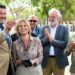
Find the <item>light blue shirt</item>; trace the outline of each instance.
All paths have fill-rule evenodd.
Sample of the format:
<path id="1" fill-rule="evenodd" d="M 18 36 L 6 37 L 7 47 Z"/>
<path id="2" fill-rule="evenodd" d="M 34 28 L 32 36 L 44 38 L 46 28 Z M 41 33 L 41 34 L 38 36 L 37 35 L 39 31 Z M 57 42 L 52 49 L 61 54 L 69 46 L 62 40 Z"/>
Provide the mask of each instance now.
<path id="1" fill-rule="evenodd" d="M 55 38 L 56 31 L 57 27 L 57 24 L 53 29 L 51 26 L 51 30 L 50 34 L 54 40 Z M 49 55 L 52 56 L 54 56 L 55 55 L 54 51 L 54 47 L 52 46 L 51 45 Z"/>
<path id="2" fill-rule="evenodd" d="M 11 38 L 9 34 L 7 34 L 3 29 L 3 33 L 8 44 L 9 48 L 11 48 Z"/>

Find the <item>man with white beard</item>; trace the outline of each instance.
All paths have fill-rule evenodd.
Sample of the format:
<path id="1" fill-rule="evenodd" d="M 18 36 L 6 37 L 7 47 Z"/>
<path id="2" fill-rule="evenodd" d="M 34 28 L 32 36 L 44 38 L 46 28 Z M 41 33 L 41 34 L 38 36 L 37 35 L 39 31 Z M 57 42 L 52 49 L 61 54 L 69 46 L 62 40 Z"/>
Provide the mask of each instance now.
<path id="1" fill-rule="evenodd" d="M 46 26 L 42 28 L 41 36 L 40 37 L 43 47 L 44 51 L 43 49 L 43 62 L 42 60 L 43 74 L 46 75 L 53 75 L 51 74 L 56 75 L 64 75 L 64 71 L 66 66 L 68 65 L 68 61 L 67 57 L 64 53 L 64 49 L 66 48 L 68 41 L 68 29 L 64 26 L 59 24 L 60 20 L 60 19 L 62 16 L 59 10 L 58 10 L 54 8 L 50 9 L 48 14 L 49 18 L 48 16 L 49 21 L 49 25 Z"/>

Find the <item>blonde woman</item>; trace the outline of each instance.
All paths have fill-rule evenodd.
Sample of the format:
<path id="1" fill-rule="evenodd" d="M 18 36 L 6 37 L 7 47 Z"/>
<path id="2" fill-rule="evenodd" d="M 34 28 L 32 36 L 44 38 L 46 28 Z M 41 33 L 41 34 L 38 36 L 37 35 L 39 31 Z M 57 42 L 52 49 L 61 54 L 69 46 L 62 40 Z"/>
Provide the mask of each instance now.
<path id="1" fill-rule="evenodd" d="M 31 35 L 31 29 L 29 24 L 27 24 L 29 23 L 24 20 L 20 20 L 17 25 L 16 28 L 17 34 L 19 38 L 19 39 L 16 40 L 13 44 L 13 50 L 12 51 L 13 55 L 12 53 L 13 57 L 13 62 L 15 63 L 16 67 L 16 75 L 42 75 L 42 71 L 41 64 L 43 56 L 43 48 L 41 44 L 41 41 L 40 40 L 36 38 L 31 36 L 30 33 Z"/>

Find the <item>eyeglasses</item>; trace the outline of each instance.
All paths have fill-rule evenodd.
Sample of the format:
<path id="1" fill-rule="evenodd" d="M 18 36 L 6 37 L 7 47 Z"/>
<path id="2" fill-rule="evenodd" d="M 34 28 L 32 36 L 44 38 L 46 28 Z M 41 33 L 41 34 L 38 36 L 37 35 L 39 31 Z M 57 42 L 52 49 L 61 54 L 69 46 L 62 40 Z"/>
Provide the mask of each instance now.
<path id="1" fill-rule="evenodd" d="M 28 20 L 31 22 L 36 22 L 36 20 Z"/>

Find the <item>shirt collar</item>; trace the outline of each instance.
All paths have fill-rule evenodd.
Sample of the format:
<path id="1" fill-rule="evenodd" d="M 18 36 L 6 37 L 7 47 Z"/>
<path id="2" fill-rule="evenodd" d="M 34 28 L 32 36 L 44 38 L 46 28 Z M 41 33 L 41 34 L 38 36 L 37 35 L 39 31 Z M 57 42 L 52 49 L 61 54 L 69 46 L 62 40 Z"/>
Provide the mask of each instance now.
<path id="1" fill-rule="evenodd" d="M 34 37 L 30 36 L 30 40 L 33 41 L 34 41 Z M 20 41 L 22 41 L 20 37 L 19 40 Z"/>
<path id="2" fill-rule="evenodd" d="M 58 23 L 56 26 L 52 28 L 50 25 L 51 29 L 57 29 Z"/>

